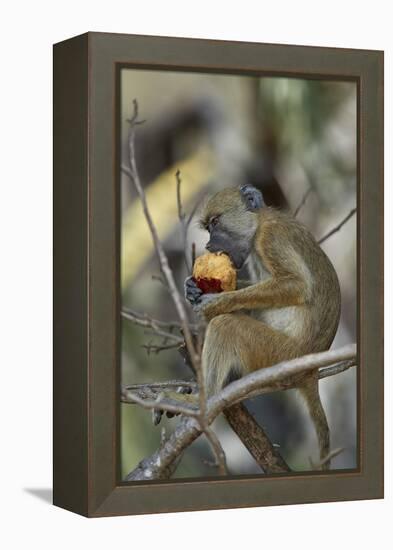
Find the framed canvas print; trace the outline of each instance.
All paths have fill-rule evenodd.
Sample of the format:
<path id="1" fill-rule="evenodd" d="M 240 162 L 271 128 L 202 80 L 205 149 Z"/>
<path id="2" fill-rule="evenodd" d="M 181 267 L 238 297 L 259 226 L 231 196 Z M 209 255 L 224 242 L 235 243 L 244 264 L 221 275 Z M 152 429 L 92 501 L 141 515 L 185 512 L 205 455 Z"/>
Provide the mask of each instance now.
<path id="1" fill-rule="evenodd" d="M 383 497 L 383 52 L 374 51 L 90 33 L 54 45 L 54 504 L 91 517 L 114 515 L 379 498 Z"/>

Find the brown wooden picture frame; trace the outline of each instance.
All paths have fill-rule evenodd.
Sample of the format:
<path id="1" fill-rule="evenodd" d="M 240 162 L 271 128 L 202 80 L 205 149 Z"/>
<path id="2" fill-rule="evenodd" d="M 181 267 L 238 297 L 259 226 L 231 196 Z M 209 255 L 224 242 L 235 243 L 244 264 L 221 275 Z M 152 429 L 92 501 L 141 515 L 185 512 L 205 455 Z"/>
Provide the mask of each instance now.
<path id="1" fill-rule="evenodd" d="M 98 33 L 88 33 L 54 45 L 54 460 L 54 504 L 89 517 L 330 501 L 383 498 L 383 52 L 375 51 L 201 40 Z M 119 353 L 120 347 L 119 234 L 119 153 L 116 137 L 119 103 L 116 99 L 116 80 L 121 66 L 235 74 L 266 75 L 353 81 L 357 83 L 358 157 L 358 373 L 359 469 L 350 471 L 318 472 L 273 476 L 201 479 L 122 483 L 119 474 Z"/>

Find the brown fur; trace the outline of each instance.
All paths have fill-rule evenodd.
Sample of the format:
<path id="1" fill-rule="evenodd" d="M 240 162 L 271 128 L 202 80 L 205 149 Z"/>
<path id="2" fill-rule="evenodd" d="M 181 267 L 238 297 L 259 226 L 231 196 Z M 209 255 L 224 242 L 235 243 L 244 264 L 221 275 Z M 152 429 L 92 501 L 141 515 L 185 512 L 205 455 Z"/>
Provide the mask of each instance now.
<path id="1" fill-rule="evenodd" d="M 205 303 L 201 309 L 208 323 L 202 359 L 209 394 L 214 393 L 234 377 L 239 377 L 251 371 L 273 365 L 277 362 L 329 349 L 336 332 L 340 314 L 340 291 L 337 276 L 331 263 L 308 230 L 291 216 L 269 208 L 262 208 L 257 211 L 249 211 L 238 189 L 228 189 L 218 193 L 205 205 L 201 224 L 207 226 L 212 217 L 219 216 L 221 225 L 231 234 L 231 238 L 248 256 L 247 263 L 251 279 L 251 285 L 237 290 L 220 294 Z M 299 388 L 306 402 L 318 436 L 321 458 L 326 457 L 330 450 L 328 423 L 320 400 L 317 378 L 313 375 Z M 329 460 L 324 467 L 329 468 Z"/>

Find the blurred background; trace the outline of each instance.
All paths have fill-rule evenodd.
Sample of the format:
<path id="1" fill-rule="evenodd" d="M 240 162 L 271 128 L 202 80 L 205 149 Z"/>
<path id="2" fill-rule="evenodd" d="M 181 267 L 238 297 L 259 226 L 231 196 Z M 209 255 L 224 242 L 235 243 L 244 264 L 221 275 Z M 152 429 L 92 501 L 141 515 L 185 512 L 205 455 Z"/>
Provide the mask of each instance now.
<path id="1" fill-rule="evenodd" d="M 138 100 L 141 119 L 147 121 L 136 129 L 136 160 L 151 212 L 180 290 L 187 275 L 183 255 L 183 241 L 177 214 L 175 172 L 181 171 L 183 205 L 188 216 L 207 193 L 224 187 L 252 183 L 262 191 L 267 204 L 294 212 L 307 191 L 311 190 L 298 216 L 319 239 L 340 222 L 356 205 L 356 84 L 347 82 L 269 77 L 257 77 L 123 69 L 121 73 L 121 163 L 128 167 L 128 125 L 126 121 L 132 114 L 132 99 Z M 121 184 L 122 232 L 121 237 L 121 269 L 122 305 L 165 321 L 178 320 L 167 290 L 157 278 L 160 274 L 151 239 L 138 199 L 126 171 L 122 171 Z M 318 457 L 316 437 L 301 400 L 294 390 L 253 398 L 246 403 L 292 468 L 299 471 L 311 470 L 310 458 L 317 462 Z M 122 319 L 121 383 L 129 384 L 191 378 L 191 373 L 176 348 L 157 353 L 144 347 L 158 342 L 150 332 Z M 356 402 L 356 368 L 320 381 L 321 396 L 331 428 L 332 449 L 343 447 L 344 451 L 332 460 L 332 468 L 356 468 L 357 449 Z M 356 340 L 356 215 L 322 245 L 338 273 L 342 295 L 341 320 L 333 348 Z M 141 459 L 158 449 L 162 426 L 170 434 L 179 420 L 163 418 L 159 426 L 153 426 L 151 412 L 135 405 L 121 404 L 121 466 L 123 478 Z M 236 435 L 220 416 L 213 425 L 226 453 L 229 471 L 232 475 L 257 474 L 260 470 Z M 216 469 L 207 463 L 213 459 L 208 443 L 201 437 L 186 450 L 174 477 L 204 477 L 217 475 Z M 202 253 L 208 236 L 197 226 L 197 213 L 190 225 L 188 242 L 196 244 L 196 255 Z"/>

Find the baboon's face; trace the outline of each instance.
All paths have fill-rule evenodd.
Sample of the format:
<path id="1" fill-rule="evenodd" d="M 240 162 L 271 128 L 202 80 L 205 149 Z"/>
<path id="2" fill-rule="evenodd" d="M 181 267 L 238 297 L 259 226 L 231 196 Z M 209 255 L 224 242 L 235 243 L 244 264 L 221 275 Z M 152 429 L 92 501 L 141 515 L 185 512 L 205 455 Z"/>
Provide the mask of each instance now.
<path id="1" fill-rule="evenodd" d="M 227 253 L 236 268 L 240 269 L 250 253 L 258 222 L 258 216 L 257 212 L 262 206 L 262 197 L 259 191 L 249 186 L 241 188 L 231 188 L 218 192 L 209 199 L 205 206 L 201 220 L 201 226 L 207 230 L 210 236 L 206 249 L 211 252 L 222 252 Z M 256 207 L 250 204 L 250 192 L 256 192 L 256 199 L 260 199 Z"/>

